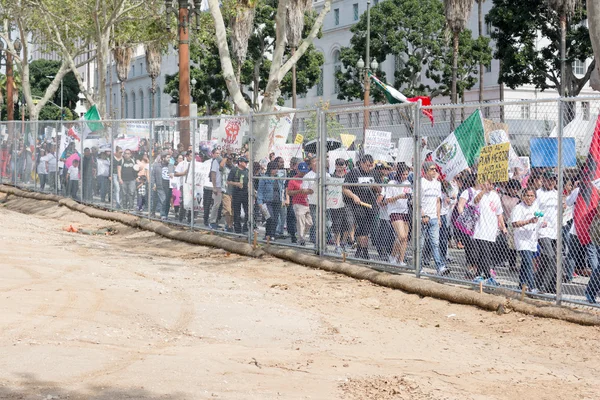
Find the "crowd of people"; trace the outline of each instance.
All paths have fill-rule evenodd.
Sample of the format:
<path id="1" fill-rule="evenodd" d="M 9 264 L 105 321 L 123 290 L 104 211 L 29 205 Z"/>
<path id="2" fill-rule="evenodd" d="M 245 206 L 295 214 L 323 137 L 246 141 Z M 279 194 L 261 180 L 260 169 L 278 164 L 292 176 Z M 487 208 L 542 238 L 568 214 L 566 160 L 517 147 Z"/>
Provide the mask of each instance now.
<path id="1" fill-rule="evenodd" d="M 208 229 L 246 235 L 249 229 L 265 232 L 263 239 L 272 242 L 287 240 L 300 246 L 318 246 L 321 239 L 336 253 L 363 260 L 373 260 L 404 268 L 411 257 L 407 250 L 417 221 L 420 225 L 421 268 L 433 265 L 438 275 L 459 274 L 460 278 L 498 284 L 496 270 L 504 268 L 518 276 L 518 285 L 531 293 L 556 293 L 556 257 L 562 257 L 564 282 L 568 282 L 581 275 L 592 276 L 584 294 L 588 302 L 595 303 L 600 286 L 600 249 L 596 243 L 580 244 L 574 222 L 574 205 L 579 192 L 577 171 L 566 171 L 562 196 L 558 195 L 556 171 L 552 168 L 533 169 L 528 176 L 522 176 L 516 171 L 508 182 L 479 182 L 475 171 L 465 170 L 449 182 L 440 178 L 440 171 L 434 162 L 426 161 L 418 171 L 403 163 L 392 164 L 375 160 L 368 154 L 361 155 L 355 165 L 351 159 L 337 158 L 324 179 L 320 179 L 320 165 L 317 156 L 292 157 L 286 169 L 286 160 L 271 153 L 268 159 L 249 165 L 250 158 L 245 148 L 233 154 L 217 147 L 198 152 L 168 143 L 151 147 L 143 138 L 136 149 L 85 148 L 81 155 L 72 141 L 57 158 L 56 143 L 43 142 L 33 152 L 21 142 L 12 150 L 3 148 L 1 163 L 2 174 L 26 183 L 37 177 L 40 190 L 60 191 L 64 194 L 85 202 L 112 203 L 115 208 L 163 219 L 190 223 L 192 207 Z M 206 165 L 201 190 L 186 188 L 193 162 Z M 562 238 L 564 244 L 562 254 L 557 254 L 559 197 L 563 199 Z M 317 233 L 321 204 L 327 204 L 323 235 Z M 250 201 L 254 210 L 254 227 L 249 227 Z M 414 192 L 416 178 L 421 182 L 418 198 Z M 319 193 L 323 180 L 327 184 L 323 199 Z M 250 182 L 250 166 L 254 180 Z"/>

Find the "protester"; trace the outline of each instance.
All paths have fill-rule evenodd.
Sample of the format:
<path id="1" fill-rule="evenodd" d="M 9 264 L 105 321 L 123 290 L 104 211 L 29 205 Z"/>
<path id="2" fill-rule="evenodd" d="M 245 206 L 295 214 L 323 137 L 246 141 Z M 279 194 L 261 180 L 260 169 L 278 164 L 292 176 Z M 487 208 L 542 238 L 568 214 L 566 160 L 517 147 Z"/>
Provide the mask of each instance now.
<path id="1" fill-rule="evenodd" d="M 558 191 L 556 190 L 557 176 L 553 171 L 546 171 L 543 175 L 542 188 L 538 189 L 536 194 L 539 211 L 543 213 L 544 217 L 545 226 L 540 228 L 539 233 L 540 260 L 539 267 L 536 277 L 537 288 L 541 291 L 547 293 L 556 293 L 556 252 L 557 230 L 558 202 Z"/>
<path id="2" fill-rule="evenodd" d="M 120 174 L 121 169 L 123 162 L 123 151 L 121 147 L 117 146 L 115 150 L 114 156 L 112 158 L 112 166 L 113 188 L 112 192 L 114 198 L 116 210 L 121 208 L 121 190 L 122 180 Z"/>
<path id="3" fill-rule="evenodd" d="M 68 170 L 67 174 L 68 190 L 69 195 L 73 200 L 79 201 L 79 197 L 78 193 L 79 187 L 79 160 L 75 159 L 72 163 Z"/>
<path id="4" fill-rule="evenodd" d="M 276 161 L 272 161 L 267 164 L 266 179 L 259 179 L 259 184 L 257 196 L 257 202 L 263 214 L 267 220 L 265 240 L 273 242 L 276 238 L 276 229 L 277 217 L 278 215 L 285 196 L 283 181 L 276 179 L 269 179 L 277 176 L 278 170 L 278 164 Z"/>
<path id="5" fill-rule="evenodd" d="M 105 150 L 107 151 L 100 152 L 97 162 L 97 180 L 99 183 L 99 189 L 100 201 L 104 203 L 106 200 L 107 193 L 109 192 L 109 182 L 110 162 L 108 158 L 110 155 L 110 150 Z"/>
<path id="6" fill-rule="evenodd" d="M 212 158 L 209 176 L 210 176 L 210 181 L 212 185 L 212 205 L 210 209 L 209 221 L 211 229 L 219 229 L 220 227 L 218 224 L 219 210 L 221 206 L 223 193 L 222 188 L 222 175 L 223 167 L 226 161 L 226 158 L 221 157 L 221 153 L 219 149 L 215 148 L 212 152 Z"/>
<path id="7" fill-rule="evenodd" d="M 397 180 L 393 180 L 388 183 L 391 185 L 405 185 L 401 187 L 389 186 L 384 188 L 378 200 L 387 206 L 387 212 L 395 233 L 395 239 L 389 259 L 390 263 L 399 265 L 401 267 L 406 267 L 405 256 L 408 240 L 409 222 L 412 217 L 409 213 L 409 207 L 408 203 L 411 198 L 412 191 L 411 184 L 408 180 L 409 169 L 404 165 L 399 167 L 396 176 Z"/>
<path id="8" fill-rule="evenodd" d="M 308 199 L 308 195 L 312 194 L 313 190 L 309 188 L 302 188 L 303 181 L 301 179 L 305 177 L 306 174 L 310 172 L 310 167 L 304 162 L 298 163 L 297 170 L 296 179 L 289 181 L 287 189 L 287 194 L 290 198 L 292 207 L 294 211 L 297 226 L 298 244 L 302 246 L 306 246 L 306 234 L 310 229 L 313 224 L 312 216 L 311 216 Z"/>
<path id="9" fill-rule="evenodd" d="M 332 231 L 334 236 L 335 246 L 334 252 L 337 254 L 341 254 L 346 251 L 345 244 L 348 239 L 349 225 L 348 212 L 343 199 L 342 186 L 336 186 L 338 185 L 329 187 L 335 190 L 336 196 L 334 199 L 330 199 L 332 196 L 328 190 L 327 198 L 328 208 L 330 212 L 332 223 Z M 335 170 L 332 176 L 332 183 L 339 183 L 343 182 L 347 173 L 346 168 L 346 161 L 342 158 L 335 159 Z M 329 204 L 333 200 L 333 204 L 329 205 Z"/>
<path id="10" fill-rule="evenodd" d="M 40 181 L 40 191 L 44 191 L 47 180 L 48 174 L 48 169 L 47 162 L 45 158 L 46 154 L 44 149 L 40 149 L 39 154 L 40 158 L 38 163 L 36 172 Z"/>
<path id="11" fill-rule="evenodd" d="M 513 208 L 511 215 L 514 239 L 514 245 L 521 258 L 521 265 L 519 277 L 519 283 L 521 287 L 525 286 L 532 293 L 539 293 L 534 278 L 534 272 L 533 259 L 537 251 L 538 243 L 538 236 L 540 224 L 536 201 L 536 190 L 533 188 L 527 188 L 523 190 L 522 201 Z"/>
<path id="12" fill-rule="evenodd" d="M 248 163 L 248 159 L 243 156 L 238 158 L 236 167 L 231 170 L 227 179 L 228 187 L 230 187 L 231 191 L 233 218 L 234 232 L 238 234 L 245 233 L 247 232 L 247 223 L 249 214 L 248 203 L 248 194 L 249 172 L 247 167 Z M 244 217 L 242 221 L 242 211 L 243 209 Z"/>
<path id="13" fill-rule="evenodd" d="M 93 198 L 93 194 L 95 181 L 96 169 L 96 163 L 93 157 L 89 148 L 85 148 L 81 165 L 82 169 L 81 173 L 82 179 L 82 194 L 84 202 L 91 202 Z"/>
<path id="14" fill-rule="evenodd" d="M 440 181 L 436 179 L 438 174 L 436 164 L 428 161 L 423 164 L 423 172 L 424 176 L 421 179 L 421 220 L 422 228 L 420 242 L 423 250 L 428 242 L 431 250 L 438 275 L 447 275 L 450 271 L 445 265 L 445 260 L 442 259 L 440 251 L 440 226 L 441 200 L 442 194 Z"/>

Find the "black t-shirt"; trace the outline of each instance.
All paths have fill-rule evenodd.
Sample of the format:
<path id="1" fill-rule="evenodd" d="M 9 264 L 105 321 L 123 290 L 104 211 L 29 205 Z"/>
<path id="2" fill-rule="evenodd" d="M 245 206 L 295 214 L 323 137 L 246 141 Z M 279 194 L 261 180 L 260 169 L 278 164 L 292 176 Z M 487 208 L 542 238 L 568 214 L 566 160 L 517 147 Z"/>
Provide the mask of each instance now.
<path id="1" fill-rule="evenodd" d="M 122 159 L 122 164 L 121 177 L 123 181 L 131 181 L 135 180 L 137 176 L 137 172 L 134 170 L 135 162 L 131 157 L 129 160 Z"/>
<path id="2" fill-rule="evenodd" d="M 242 182 L 244 187 L 240 188 L 233 186 L 233 187 L 232 195 L 247 195 L 248 189 L 248 185 L 249 177 L 247 168 L 243 170 L 237 167 L 230 171 L 228 178 L 227 176 L 227 181 L 234 182 Z"/>
<path id="3" fill-rule="evenodd" d="M 353 169 L 346 175 L 345 179 L 345 183 L 374 183 L 375 181 L 372 173 L 364 172 L 357 167 Z M 368 204 L 375 205 L 376 201 L 376 195 L 370 187 L 362 186 L 349 186 L 345 187 L 353 193 L 358 196 L 361 201 Z"/>
<path id="4" fill-rule="evenodd" d="M 117 160 L 114 156 L 112 159 L 112 172 L 113 174 L 117 174 L 118 172 L 118 166 L 122 166 L 123 162 L 123 159 Z"/>

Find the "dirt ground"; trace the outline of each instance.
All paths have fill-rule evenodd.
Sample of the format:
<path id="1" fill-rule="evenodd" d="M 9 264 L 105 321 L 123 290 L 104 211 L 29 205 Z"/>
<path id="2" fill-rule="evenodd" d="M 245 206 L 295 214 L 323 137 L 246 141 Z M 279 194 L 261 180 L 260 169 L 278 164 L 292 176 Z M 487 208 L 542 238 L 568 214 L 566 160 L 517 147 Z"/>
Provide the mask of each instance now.
<path id="1" fill-rule="evenodd" d="M 56 204 L 13 198 L 0 208 L 0 399 L 346 399 L 350 400 L 495 399 L 600 399 L 600 329 L 511 313 L 503 316 L 469 307 L 421 297 L 273 259 L 254 260 L 218 250 L 174 242 L 143 232 L 59 208 Z M 119 230 L 115 236 L 90 236 L 62 231 L 69 224 L 89 230 L 110 226 Z M 29 209 L 29 215 L 14 210 Z"/>

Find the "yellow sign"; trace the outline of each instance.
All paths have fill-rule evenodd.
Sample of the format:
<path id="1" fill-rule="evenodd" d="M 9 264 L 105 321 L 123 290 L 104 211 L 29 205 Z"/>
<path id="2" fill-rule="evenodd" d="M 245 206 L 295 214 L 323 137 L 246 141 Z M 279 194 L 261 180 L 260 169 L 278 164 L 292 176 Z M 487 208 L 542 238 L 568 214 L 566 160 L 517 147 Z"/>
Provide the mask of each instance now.
<path id="1" fill-rule="evenodd" d="M 304 139 L 303 135 L 299 134 L 296 134 L 296 135 L 295 139 L 294 144 L 302 144 L 304 140 Z"/>
<path id="2" fill-rule="evenodd" d="M 509 180 L 508 171 L 510 142 L 509 142 L 483 147 L 480 153 L 479 162 L 477 172 L 477 182 L 482 183 L 489 181 L 493 183 L 496 182 L 505 182 Z"/>
<path id="3" fill-rule="evenodd" d="M 355 141 L 356 137 L 355 135 L 345 134 L 340 134 L 340 138 L 344 147 L 347 148 L 349 148 L 352 144 Z"/>

